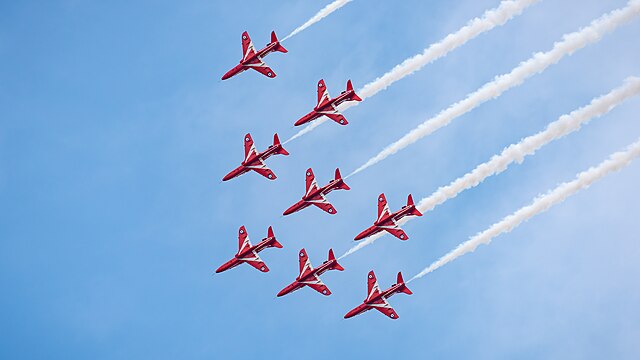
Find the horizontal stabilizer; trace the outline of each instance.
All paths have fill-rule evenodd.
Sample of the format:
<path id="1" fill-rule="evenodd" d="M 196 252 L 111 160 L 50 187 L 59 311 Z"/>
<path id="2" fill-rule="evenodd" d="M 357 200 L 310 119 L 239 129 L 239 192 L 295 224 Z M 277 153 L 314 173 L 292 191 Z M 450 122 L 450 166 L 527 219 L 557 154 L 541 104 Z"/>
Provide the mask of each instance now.
<path id="1" fill-rule="evenodd" d="M 270 245 L 271 247 L 282 248 L 283 248 L 283 245 L 278 242 L 275 237 L 272 227 L 270 226 L 268 229 L 268 238 L 271 239 L 272 239 L 272 241 Z"/>
<path id="2" fill-rule="evenodd" d="M 407 207 L 412 207 L 410 214 L 416 216 L 422 216 L 422 213 L 416 208 L 411 194 L 409 194 L 408 197 L 407 203 Z"/>
<path id="3" fill-rule="evenodd" d="M 275 33 L 275 31 L 272 31 L 271 34 L 271 43 L 277 43 L 275 50 L 283 53 L 287 53 L 289 51 L 286 49 L 281 45 L 280 44 Z"/>
<path id="4" fill-rule="evenodd" d="M 343 180 L 340 173 L 339 168 L 336 168 L 335 173 L 335 181 L 340 181 L 340 183 L 338 186 L 339 189 L 348 190 L 350 190 L 350 188 Z"/>
<path id="5" fill-rule="evenodd" d="M 332 268 L 334 270 L 343 271 L 344 269 L 341 265 L 337 263 L 334 253 L 332 249 L 329 250 L 328 261 L 330 261 L 334 260 L 335 262 Z"/>
<path id="6" fill-rule="evenodd" d="M 277 154 L 286 155 L 284 156 L 289 155 L 289 152 L 285 150 L 281 143 L 277 134 L 277 132 L 274 136 L 273 146 L 279 147 L 277 151 L 276 152 Z"/>
<path id="7" fill-rule="evenodd" d="M 404 283 L 404 281 L 401 272 L 398 272 L 397 279 L 397 284 L 402 284 L 403 286 L 400 291 L 404 293 L 409 295 L 413 294 L 406 286 Z"/>
<path id="8" fill-rule="evenodd" d="M 352 96 L 351 96 L 350 100 L 355 101 L 362 101 L 362 100 L 354 91 Z M 348 80 L 347 83 L 347 88 L 346 90 L 347 92 L 352 91 L 354 90 L 352 84 L 351 80 Z"/>

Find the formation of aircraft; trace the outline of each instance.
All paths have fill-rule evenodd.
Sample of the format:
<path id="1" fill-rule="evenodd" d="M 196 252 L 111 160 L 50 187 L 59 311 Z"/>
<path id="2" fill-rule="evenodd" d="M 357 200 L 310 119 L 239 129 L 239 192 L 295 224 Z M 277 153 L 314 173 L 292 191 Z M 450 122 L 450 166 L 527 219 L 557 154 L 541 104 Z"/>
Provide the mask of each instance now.
<path id="1" fill-rule="evenodd" d="M 375 309 L 392 319 L 397 319 L 398 315 L 388 302 L 387 299 L 400 292 L 410 295 L 413 293 L 406 287 L 400 271 L 397 275 L 397 283 L 385 290 L 381 291 L 378 284 L 374 271 L 372 269 L 368 275 L 368 279 L 367 284 L 368 288 L 366 297 L 362 304 L 349 311 L 344 317 L 346 319 L 361 314 L 370 310 Z"/>
<path id="2" fill-rule="evenodd" d="M 293 282 L 278 292 L 277 297 L 281 297 L 307 286 L 325 296 L 331 295 L 329 288 L 321 281 L 320 276 L 330 270 L 344 271 L 343 267 L 338 263 L 333 251 L 329 249 L 328 259 L 315 269 L 312 265 L 304 248 L 298 252 L 299 264 L 299 274 Z M 312 167 L 306 170 L 306 185 L 305 192 L 300 200 L 284 211 L 283 216 L 297 212 L 313 205 L 332 215 L 338 212 L 327 199 L 327 195 L 334 190 L 350 190 L 336 167 L 334 179 L 323 186 L 318 186 Z M 338 106 L 347 101 L 363 101 L 354 91 L 351 80 L 347 81 L 346 89 L 332 99 L 322 78 L 317 85 L 317 103 L 313 110 L 295 122 L 296 127 L 325 116 L 341 125 L 347 125 L 348 121 L 338 110 Z M 245 226 L 241 226 L 238 231 L 238 250 L 234 257 L 219 267 L 215 273 L 220 273 L 246 263 L 262 272 L 269 272 L 269 268 L 257 254 L 265 249 L 273 247 L 278 248 L 284 247 L 276 240 L 272 227 L 268 227 L 268 236 L 255 245 L 251 244 Z M 274 172 L 265 165 L 266 159 L 273 155 L 289 155 L 282 145 L 276 132 L 272 145 L 261 152 L 257 151 L 251 136 L 248 132 L 244 138 L 244 159 L 239 166 L 223 177 L 222 181 L 227 181 L 250 171 L 254 171 L 270 180 L 277 178 Z M 242 35 L 243 54 L 240 63 L 223 75 L 222 81 L 248 70 L 252 69 L 270 78 L 276 77 L 275 72 L 264 63 L 263 58 L 272 52 L 288 52 L 278 41 L 275 32 L 271 32 L 271 41 L 262 49 L 256 50 L 246 30 Z M 407 204 L 397 211 L 391 214 L 384 193 L 378 197 L 378 216 L 373 225 L 356 236 L 354 240 L 360 240 L 385 230 L 401 240 L 407 240 L 408 236 L 398 225 L 399 220 L 407 216 L 422 216 L 415 206 L 411 195 L 408 196 Z M 397 276 L 397 283 L 381 292 L 374 273 L 370 271 L 368 275 L 368 294 L 363 303 L 347 313 L 344 317 L 349 318 L 375 308 L 392 319 L 397 319 L 398 315 L 386 300 L 397 293 L 413 294 L 405 285 L 401 272 Z"/>
<path id="3" fill-rule="evenodd" d="M 276 239 L 271 226 L 268 229 L 268 233 L 267 238 L 262 239 L 258 244 L 252 245 L 249 239 L 245 226 L 240 226 L 238 233 L 238 251 L 233 258 L 219 267 L 216 271 L 217 274 L 235 267 L 243 263 L 246 263 L 263 272 L 267 272 L 270 270 L 267 266 L 257 254 L 266 248 L 272 247 L 281 248 L 283 247 Z"/>
<path id="4" fill-rule="evenodd" d="M 411 194 L 408 195 L 407 205 L 404 206 L 399 210 L 393 213 L 390 212 L 385 195 L 383 193 L 378 196 L 378 217 L 372 226 L 366 229 L 356 236 L 354 240 L 360 240 L 373 235 L 382 231 L 386 231 L 401 240 L 407 240 L 408 237 L 404 231 L 398 226 L 397 222 L 402 218 L 408 216 L 423 216 L 416 208 Z"/>
<path id="5" fill-rule="evenodd" d="M 258 153 L 251 136 L 249 133 L 244 136 L 244 143 L 245 157 L 240 166 L 233 170 L 223 177 L 223 182 L 232 179 L 252 170 L 265 177 L 270 180 L 274 180 L 277 178 L 271 169 L 268 168 L 264 162 L 267 158 L 273 155 L 280 154 L 286 156 L 290 154 L 285 150 L 281 144 L 277 134 L 274 134 L 274 139 L 273 144 L 268 147 L 265 151 Z"/>
<path id="6" fill-rule="evenodd" d="M 279 297 L 286 295 L 307 286 L 320 293 L 323 295 L 327 296 L 331 295 L 331 292 L 325 284 L 321 281 L 320 277 L 325 271 L 334 270 L 343 271 L 344 269 L 337 261 L 331 248 L 329 251 L 328 260 L 318 267 L 314 269 L 310 262 L 310 261 L 304 248 L 299 251 L 299 274 L 295 281 L 281 290 L 277 295 Z"/>
<path id="7" fill-rule="evenodd" d="M 325 185 L 321 187 L 318 186 L 312 169 L 310 167 L 306 172 L 306 189 L 302 199 L 284 211 L 283 215 L 288 215 L 308 207 L 314 205 L 330 214 L 334 214 L 337 212 L 333 206 L 329 202 L 326 197 L 327 194 L 334 190 L 350 190 L 350 188 L 342 179 L 339 169 L 335 169 L 335 178 Z"/>
<path id="8" fill-rule="evenodd" d="M 237 65 L 222 76 L 222 80 L 225 80 L 243 72 L 249 69 L 253 69 L 266 76 L 272 78 L 276 78 L 276 73 L 264 63 L 263 58 L 270 53 L 276 51 L 284 53 L 288 52 L 279 42 L 274 31 L 271 32 L 271 42 L 266 45 L 263 49 L 256 51 L 248 33 L 245 31 L 242 35 L 242 43 L 243 55 L 238 65 Z"/>
<path id="9" fill-rule="evenodd" d="M 355 92 L 352 85 L 351 80 L 348 80 L 346 90 L 341 92 L 339 96 L 332 98 L 330 96 L 323 79 L 318 82 L 317 89 L 317 104 L 313 109 L 313 110 L 295 122 L 295 127 L 312 121 L 324 115 L 341 125 L 347 125 L 348 121 L 337 109 L 338 105 L 346 101 L 363 101 Z"/>

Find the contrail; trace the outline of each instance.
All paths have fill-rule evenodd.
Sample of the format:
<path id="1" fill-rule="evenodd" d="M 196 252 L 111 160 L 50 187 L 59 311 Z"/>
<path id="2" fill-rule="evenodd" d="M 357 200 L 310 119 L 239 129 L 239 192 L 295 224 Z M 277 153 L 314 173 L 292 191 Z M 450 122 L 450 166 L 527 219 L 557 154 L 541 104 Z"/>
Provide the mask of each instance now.
<path id="1" fill-rule="evenodd" d="M 623 85 L 600 97 L 592 100 L 590 104 L 561 117 L 548 125 L 546 129 L 531 136 L 522 139 L 519 143 L 508 146 L 498 155 L 493 156 L 490 160 L 478 166 L 470 172 L 452 182 L 448 185 L 441 187 L 430 196 L 421 200 L 416 207 L 422 212 L 427 212 L 446 201 L 455 197 L 465 190 L 476 186 L 490 176 L 501 173 L 510 165 L 515 162 L 522 163 L 525 156 L 533 155 L 537 150 L 551 142 L 578 130 L 591 119 L 604 115 L 627 99 L 640 94 L 640 77 L 631 77 L 626 79 Z"/>
<path id="2" fill-rule="evenodd" d="M 613 172 L 619 170 L 627 165 L 634 159 L 640 155 L 640 139 L 628 146 L 626 150 L 612 154 L 608 159 L 598 165 L 578 174 L 575 180 L 560 185 L 546 194 L 538 197 L 530 204 L 521 208 L 514 213 L 504 218 L 484 231 L 477 234 L 448 253 L 413 277 L 408 282 L 418 279 L 467 253 L 472 252 L 481 244 L 489 244 L 493 238 L 505 232 L 509 232 L 524 222 L 538 214 L 563 201 L 580 190 L 586 188 L 596 181 Z"/>
<path id="3" fill-rule="evenodd" d="M 385 233 L 383 232 L 379 232 L 374 235 L 369 237 L 364 240 L 360 241 L 341 256 L 336 260 L 340 260 L 350 255 L 371 244 L 377 240 L 379 238 L 385 235 Z M 402 218 L 398 223 L 398 225 L 402 225 L 406 222 L 408 218 Z"/>
<path id="4" fill-rule="evenodd" d="M 281 40 L 284 41 L 299 33 L 314 24 L 318 22 L 335 11 L 353 0 L 336 0 L 323 8 L 315 14 L 315 15 L 302 25 L 294 30 L 288 35 Z"/>
<path id="5" fill-rule="evenodd" d="M 519 15 L 528 7 L 540 1 L 541 0 L 507 0 L 501 2 L 497 8 L 488 10 L 480 17 L 474 18 L 456 32 L 448 35 L 439 42 L 433 44 L 427 48 L 421 53 L 405 60 L 387 73 L 362 87 L 358 93 L 362 99 L 370 97 L 385 89 L 395 82 L 421 69 L 426 65 L 444 56 L 453 50 L 479 35 L 505 23 L 514 17 Z"/>
<path id="6" fill-rule="evenodd" d="M 590 104 L 561 117 L 548 125 L 546 129 L 534 135 L 522 139 L 519 143 L 508 146 L 498 155 L 493 156 L 490 160 L 478 166 L 471 171 L 447 185 L 439 188 L 431 195 L 418 202 L 417 207 L 423 214 L 432 210 L 437 206 L 455 197 L 460 193 L 479 184 L 490 176 L 501 173 L 510 165 L 515 162 L 522 163 L 525 156 L 532 155 L 539 149 L 549 143 L 580 129 L 582 125 L 594 118 L 604 115 L 629 98 L 640 94 L 640 77 L 630 77 L 625 80 L 623 85 L 600 97 L 593 99 Z M 341 258 L 345 257 L 371 244 L 384 234 L 379 232 L 378 236 L 368 238 L 347 251 Z M 401 224 L 405 223 L 414 218 L 403 218 Z"/>
<path id="7" fill-rule="evenodd" d="M 503 0 L 497 8 L 488 10 L 481 16 L 470 20 L 466 25 L 455 32 L 448 35 L 438 42 L 431 45 L 421 53 L 407 59 L 380 77 L 362 87 L 357 92 L 363 100 L 378 93 L 397 81 L 421 69 L 426 65 L 444 56 L 479 35 L 505 23 L 514 17 L 520 15 L 525 8 L 542 0 Z M 289 139 L 285 143 L 295 139 L 311 131 L 327 120 L 323 117 L 305 127 Z M 343 104 L 339 110 L 343 111 L 357 103 L 352 102 Z"/>
<path id="8" fill-rule="evenodd" d="M 321 118 L 316 120 L 311 123 L 299 131 L 294 135 L 283 143 L 283 145 L 288 143 L 293 140 L 302 136 L 310 132 L 320 125 L 326 121 L 327 121 L 327 117 L 323 117 Z M 343 109 L 338 109 L 341 110 Z"/>
<path id="9" fill-rule="evenodd" d="M 632 20 L 640 14 L 640 0 L 630 0 L 625 8 L 615 10 L 595 20 L 588 26 L 576 32 L 564 35 L 562 41 L 556 42 L 551 50 L 545 53 L 536 53 L 528 60 L 521 63 L 509 73 L 501 75 L 483 86 L 475 92 L 470 94 L 463 100 L 452 105 L 432 118 L 427 120 L 398 140 L 385 148 L 379 153 L 347 176 L 347 178 L 383 160 L 422 138 L 449 124 L 452 120 L 472 110 L 481 104 L 500 95 L 505 91 L 521 84 L 528 78 L 543 71 L 549 66 L 556 63 L 566 56 L 592 43 L 599 41 L 603 35 L 613 31 L 619 26 Z"/>

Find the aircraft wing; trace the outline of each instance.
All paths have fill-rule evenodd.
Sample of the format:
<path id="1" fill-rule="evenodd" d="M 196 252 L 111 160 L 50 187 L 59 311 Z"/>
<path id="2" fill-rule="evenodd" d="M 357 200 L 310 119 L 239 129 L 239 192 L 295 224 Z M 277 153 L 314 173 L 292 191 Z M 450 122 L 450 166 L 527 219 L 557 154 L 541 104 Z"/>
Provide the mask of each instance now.
<path id="1" fill-rule="evenodd" d="M 317 106 L 319 107 L 329 101 L 330 99 L 329 93 L 326 87 L 324 80 L 321 79 L 318 83 L 317 92 Z"/>
<path id="2" fill-rule="evenodd" d="M 305 249 L 304 248 L 300 250 L 299 255 L 299 263 L 300 276 L 301 278 L 304 274 L 305 275 L 313 270 L 313 268 L 310 262 Z"/>
<path id="3" fill-rule="evenodd" d="M 397 313 L 395 311 L 387 301 L 386 299 L 382 298 L 381 299 L 377 301 L 370 304 L 370 306 L 374 308 L 382 313 L 392 319 L 397 319 L 398 317 Z"/>
<path id="4" fill-rule="evenodd" d="M 247 263 L 260 271 L 264 272 L 268 272 L 269 270 L 266 264 L 262 261 L 246 261 Z"/>
<path id="5" fill-rule="evenodd" d="M 248 235 L 244 226 L 241 226 L 238 232 L 238 254 L 246 248 L 251 247 L 251 243 L 249 239 Z"/>
<path id="6" fill-rule="evenodd" d="M 389 226 L 382 226 L 382 228 L 394 236 L 401 240 L 407 240 L 408 238 L 407 234 L 396 224 Z"/>
<path id="7" fill-rule="evenodd" d="M 318 190 L 318 186 L 312 169 L 310 168 L 309 168 L 306 173 L 306 191 L 305 196 L 307 196 L 313 191 L 314 191 Z"/>
<path id="8" fill-rule="evenodd" d="M 247 162 L 250 157 L 253 156 L 257 155 L 257 152 L 254 143 L 250 134 L 249 133 L 245 135 L 244 141 L 245 159 L 244 161 Z"/>
<path id="9" fill-rule="evenodd" d="M 246 64 L 246 66 L 248 66 L 260 73 L 268 77 L 272 78 L 276 77 L 276 73 L 269 67 L 263 62 L 261 60 L 261 62 L 254 64 Z"/>
<path id="10" fill-rule="evenodd" d="M 349 123 L 348 122 L 344 116 L 336 110 L 334 111 L 336 112 L 328 113 L 324 113 L 325 117 L 326 116 L 335 122 L 341 125 L 346 125 Z"/>
<path id="11" fill-rule="evenodd" d="M 308 201 L 317 207 L 330 214 L 334 214 L 337 212 L 330 202 L 329 202 L 323 194 L 320 195 L 320 196 Z"/>
<path id="12" fill-rule="evenodd" d="M 268 272 L 270 270 L 267 266 L 258 255 L 254 250 L 250 256 L 243 258 L 239 258 L 237 259 L 247 263 L 260 271 L 264 272 Z"/>
<path id="13" fill-rule="evenodd" d="M 326 285 L 322 282 L 318 276 L 315 276 L 315 279 L 312 284 L 311 282 L 304 284 L 306 285 L 325 296 L 331 295 L 331 292 Z"/>
<path id="14" fill-rule="evenodd" d="M 380 291 L 374 271 L 373 270 L 369 272 L 368 277 L 367 286 L 368 284 L 368 289 L 367 300 L 368 300 L 380 294 Z"/>
<path id="15" fill-rule="evenodd" d="M 267 178 L 271 180 L 275 180 L 277 178 L 273 171 L 266 166 L 261 160 L 254 165 L 246 166 L 250 169 Z"/>
<path id="16" fill-rule="evenodd" d="M 385 193 L 383 193 L 379 195 L 378 200 L 378 220 L 376 221 L 380 221 L 381 217 L 388 216 L 390 213 L 386 198 L 384 194 Z"/>
<path id="17" fill-rule="evenodd" d="M 245 31 L 242 35 L 243 60 L 245 60 L 256 53 L 255 48 L 248 34 L 249 33 Z"/>

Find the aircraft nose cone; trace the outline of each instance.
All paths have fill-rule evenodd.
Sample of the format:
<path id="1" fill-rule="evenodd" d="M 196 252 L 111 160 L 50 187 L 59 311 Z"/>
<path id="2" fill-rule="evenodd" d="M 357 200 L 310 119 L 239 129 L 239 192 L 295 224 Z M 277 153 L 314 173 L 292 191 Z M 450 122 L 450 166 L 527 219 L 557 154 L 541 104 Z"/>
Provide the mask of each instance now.
<path id="1" fill-rule="evenodd" d="M 294 212 L 295 210 L 295 206 L 293 206 L 289 208 L 284 211 L 283 214 L 285 216 L 290 214 Z"/>
<path id="2" fill-rule="evenodd" d="M 230 78 L 231 77 L 236 73 L 234 72 L 235 68 L 233 69 L 232 69 L 227 72 L 222 76 L 221 80 L 225 80 Z"/>
<path id="3" fill-rule="evenodd" d="M 360 240 L 366 237 L 367 236 L 366 231 L 364 231 L 362 232 L 355 237 L 354 240 Z"/>
<path id="4" fill-rule="evenodd" d="M 348 313 L 344 315 L 344 318 L 347 319 L 352 317 L 356 314 L 353 313 L 355 313 L 355 309 L 348 312 Z"/>

